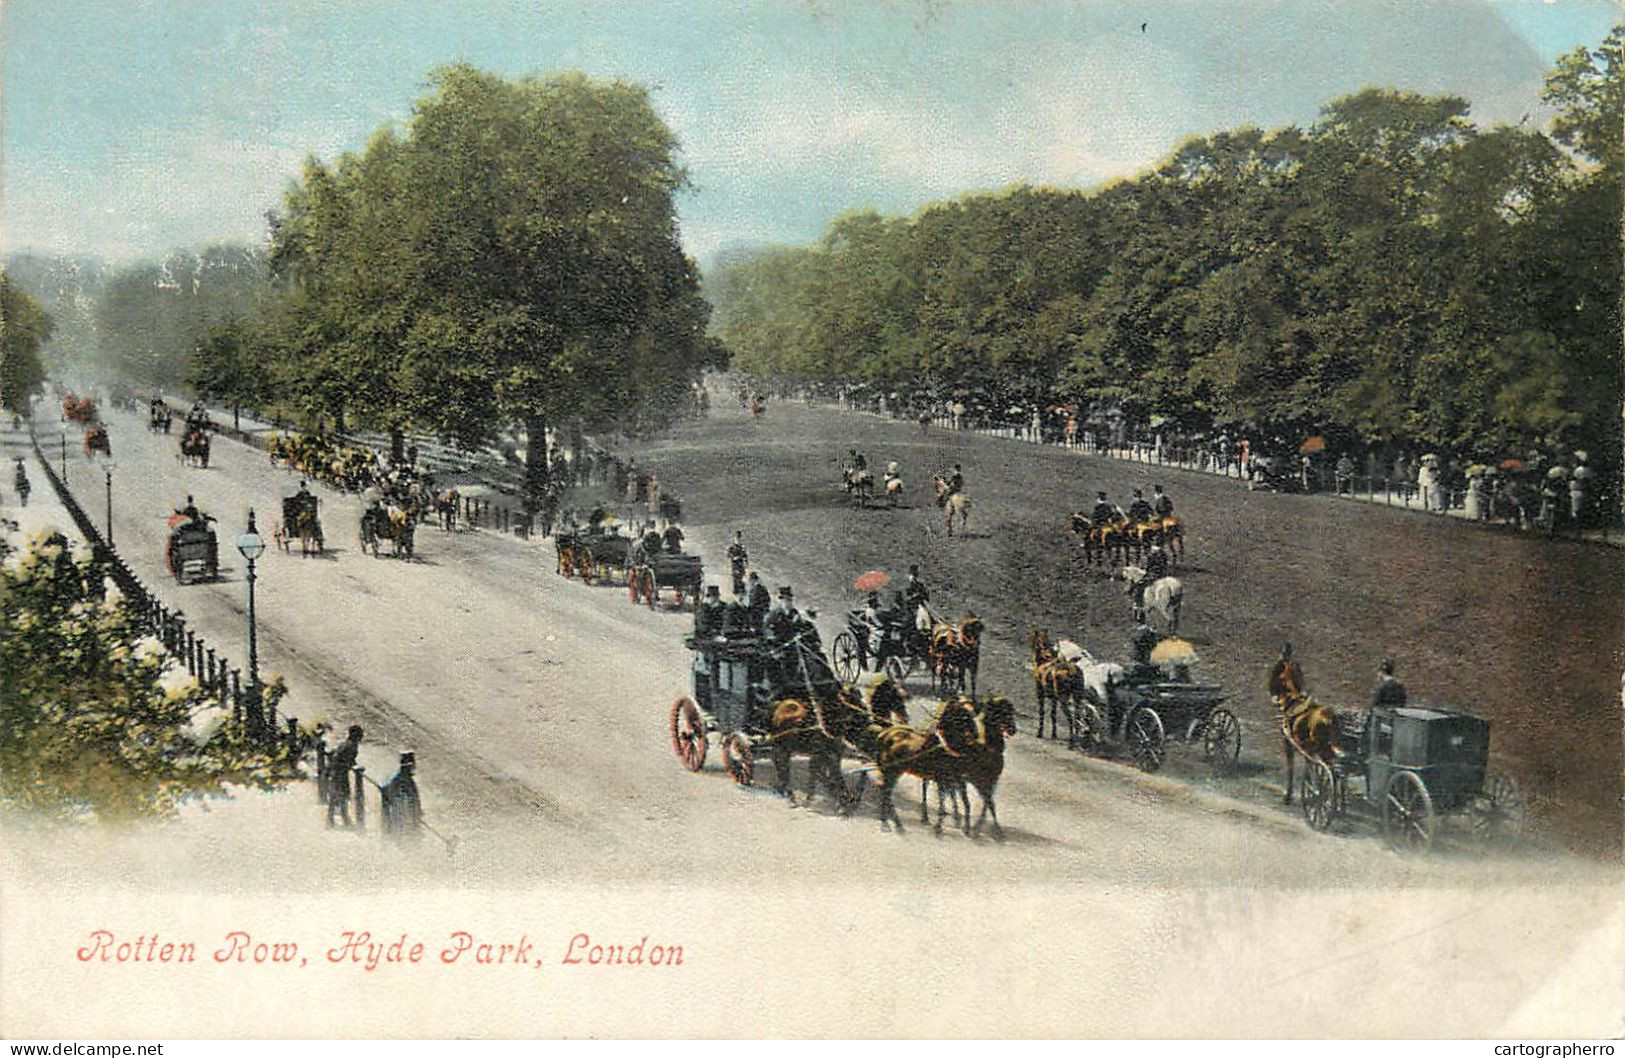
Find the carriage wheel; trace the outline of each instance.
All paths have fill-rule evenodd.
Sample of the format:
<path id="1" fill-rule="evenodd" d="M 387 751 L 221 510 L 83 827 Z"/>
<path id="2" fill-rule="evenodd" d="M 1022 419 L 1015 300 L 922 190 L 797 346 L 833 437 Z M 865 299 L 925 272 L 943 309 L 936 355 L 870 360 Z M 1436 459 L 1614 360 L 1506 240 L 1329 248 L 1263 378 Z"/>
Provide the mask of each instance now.
<path id="1" fill-rule="evenodd" d="M 1165 755 L 1165 732 L 1161 719 L 1154 710 L 1141 706 L 1131 711 L 1125 726 L 1125 738 L 1136 765 L 1146 772 L 1154 772 L 1161 768 Z"/>
<path id="2" fill-rule="evenodd" d="M 683 697 L 674 702 L 670 715 L 670 730 L 673 749 L 679 759 L 688 770 L 697 772 L 703 767 L 708 744 L 705 722 L 691 698 Z"/>
<path id="3" fill-rule="evenodd" d="M 1391 777 L 1385 791 L 1382 814 L 1384 831 L 1390 845 L 1399 851 L 1418 852 L 1428 850 L 1432 845 L 1435 826 L 1435 814 L 1430 794 L 1421 780 L 1414 772 L 1400 771 Z"/>
<path id="4" fill-rule="evenodd" d="M 1210 714 L 1204 726 L 1203 739 L 1203 757 L 1218 768 L 1227 770 L 1234 767 L 1239 759 L 1241 736 L 1239 722 L 1235 715 L 1227 709 L 1219 708 Z"/>
<path id="5" fill-rule="evenodd" d="M 752 786 L 753 770 L 753 751 L 749 741 L 738 732 L 728 734 L 721 743 L 724 768 L 739 786 Z"/>
<path id="6" fill-rule="evenodd" d="M 1470 807 L 1470 824 L 1475 837 L 1486 842 L 1502 841 L 1515 838 L 1522 833 L 1526 820 L 1527 808 L 1521 793 L 1511 779 L 1499 773 L 1491 772 L 1486 774 L 1482 790 Z"/>
<path id="7" fill-rule="evenodd" d="M 849 631 L 843 631 L 837 635 L 832 644 L 832 664 L 836 674 L 843 683 L 850 684 L 856 683 L 861 674 L 862 656 L 855 635 Z"/>
<path id="8" fill-rule="evenodd" d="M 1078 725 L 1081 729 L 1082 738 L 1074 737 L 1074 741 L 1086 742 L 1086 746 L 1099 746 L 1105 743 L 1107 736 L 1107 721 L 1101 709 L 1092 701 L 1083 695 L 1075 694 L 1070 697 L 1073 714 L 1069 716 L 1069 725 L 1076 715 Z M 1069 749 L 1075 747 L 1069 744 Z"/>
<path id="9" fill-rule="evenodd" d="M 902 684 L 905 680 L 908 671 L 908 667 L 903 659 L 895 655 L 889 655 L 884 664 L 884 670 L 887 676 L 895 683 Z"/>
<path id="10" fill-rule="evenodd" d="M 1334 775 L 1329 767 L 1323 762 L 1313 758 L 1306 758 L 1302 786 L 1302 811 L 1307 822 L 1314 830 L 1323 831 L 1328 829 L 1337 812 Z"/>

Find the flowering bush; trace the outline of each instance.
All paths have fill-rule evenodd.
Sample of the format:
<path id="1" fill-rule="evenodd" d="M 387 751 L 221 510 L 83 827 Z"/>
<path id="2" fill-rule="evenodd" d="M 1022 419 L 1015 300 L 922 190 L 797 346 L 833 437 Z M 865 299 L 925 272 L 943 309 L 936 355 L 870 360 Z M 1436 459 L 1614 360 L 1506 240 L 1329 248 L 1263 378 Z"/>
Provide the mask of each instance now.
<path id="1" fill-rule="evenodd" d="M 214 704 L 197 682 L 175 671 L 172 660 L 142 631 L 135 612 L 117 594 L 106 591 L 102 573 L 90 557 L 75 554 L 65 536 L 53 530 L 25 540 L 0 538 L 0 798 L 9 807 L 63 820 L 120 820 L 169 816 L 186 798 L 226 795 L 228 784 L 272 785 L 292 776 L 276 754 L 228 720 L 199 725 L 195 719 Z M 275 683 L 268 690 L 273 702 L 283 689 Z"/>

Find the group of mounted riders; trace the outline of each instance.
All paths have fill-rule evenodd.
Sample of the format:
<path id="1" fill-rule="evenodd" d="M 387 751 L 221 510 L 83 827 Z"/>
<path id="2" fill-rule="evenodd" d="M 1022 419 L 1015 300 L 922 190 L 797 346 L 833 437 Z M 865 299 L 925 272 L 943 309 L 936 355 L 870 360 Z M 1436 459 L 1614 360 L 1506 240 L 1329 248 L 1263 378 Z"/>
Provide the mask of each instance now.
<path id="1" fill-rule="evenodd" d="M 855 449 L 850 449 L 846 460 L 841 467 L 844 491 L 855 499 L 860 506 L 866 506 L 875 496 L 875 484 L 873 472 L 869 468 L 866 455 Z M 895 508 L 901 499 L 903 488 L 899 464 L 896 459 L 890 459 L 884 468 L 881 489 L 888 505 Z"/>
<path id="2" fill-rule="evenodd" d="M 1176 559 L 1183 554 L 1184 536 L 1182 521 L 1175 515 L 1173 502 L 1160 485 L 1156 485 L 1151 499 L 1145 497 L 1142 489 L 1133 489 L 1133 497 L 1126 510 L 1109 500 L 1105 491 L 1097 492 L 1097 501 L 1089 513 L 1077 512 L 1069 518 L 1069 529 L 1082 538 L 1087 562 L 1094 564 L 1124 560 L 1131 554 L 1137 559 L 1145 558 L 1148 551 L 1158 547 L 1166 551 L 1168 560 Z"/>

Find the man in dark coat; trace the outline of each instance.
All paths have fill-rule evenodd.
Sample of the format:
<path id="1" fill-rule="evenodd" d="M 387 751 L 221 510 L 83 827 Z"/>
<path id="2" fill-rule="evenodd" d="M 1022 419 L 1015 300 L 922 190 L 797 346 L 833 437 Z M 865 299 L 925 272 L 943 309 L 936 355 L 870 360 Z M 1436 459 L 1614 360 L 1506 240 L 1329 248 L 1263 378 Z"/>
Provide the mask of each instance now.
<path id="1" fill-rule="evenodd" d="M 742 541 L 742 531 L 735 530 L 734 539 L 727 551 L 732 577 L 732 593 L 737 598 L 745 597 L 746 569 L 748 556 Z"/>
<path id="2" fill-rule="evenodd" d="M 685 534 L 676 523 L 669 523 L 663 535 L 663 540 L 666 552 L 670 554 L 676 554 L 681 553 L 682 542 Z"/>
<path id="3" fill-rule="evenodd" d="M 1166 495 L 1161 485 L 1156 485 L 1151 503 L 1156 515 L 1163 518 L 1172 517 L 1174 509 L 1171 498 Z"/>
<path id="4" fill-rule="evenodd" d="M 407 751 L 400 753 L 398 772 L 382 787 L 383 824 L 385 833 L 395 838 L 420 836 L 423 817 L 420 796 L 415 781 L 415 753 Z"/>
<path id="5" fill-rule="evenodd" d="M 706 638 L 722 635 L 726 608 L 720 597 L 720 588 L 716 585 L 708 585 L 703 600 L 695 612 L 694 633 L 696 637 Z"/>
<path id="6" fill-rule="evenodd" d="M 1148 521 L 1152 514 L 1152 505 L 1145 500 L 1141 489 L 1134 489 L 1133 494 L 1133 499 L 1127 511 L 1128 518 L 1133 522 L 1140 523 Z"/>
<path id="7" fill-rule="evenodd" d="M 1097 501 L 1091 513 L 1091 522 L 1097 527 L 1118 521 L 1120 513 L 1117 507 L 1109 502 L 1105 491 L 1098 491 L 1097 496 Z"/>
<path id="8" fill-rule="evenodd" d="M 352 796 L 360 796 L 360 789 L 352 791 L 352 772 L 356 765 L 358 748 L 364 737 L 363 729 L 356 724 L 348 728 L 346 739 L 329 758 L 327 776 L 327 827 L 334 827 L 335 812 L 342 820 L 342 826 L 347 828 L 353 826 L 349 812 L 349 806 Z"/>
<path id="9" fill-rule="evenodd" d="M 1385 658 L 1379 663 L 1379 680 L 1373 692 L 1371 703 L 1373 708 L 1380 706 L 1404 706 L 1407 702 L 1407 691 L 1394 675 L 1395 667 L 1392 660 Z"/>
<path id="10" fill-rule="evenodd" d="M 760 581 L 758 573 L 752 571 L 747 578 L 747 607 L 752 627 L 760 634 L 764 629 L 766 620 L 771 604 L 771 599 L 767 588 Z"/>

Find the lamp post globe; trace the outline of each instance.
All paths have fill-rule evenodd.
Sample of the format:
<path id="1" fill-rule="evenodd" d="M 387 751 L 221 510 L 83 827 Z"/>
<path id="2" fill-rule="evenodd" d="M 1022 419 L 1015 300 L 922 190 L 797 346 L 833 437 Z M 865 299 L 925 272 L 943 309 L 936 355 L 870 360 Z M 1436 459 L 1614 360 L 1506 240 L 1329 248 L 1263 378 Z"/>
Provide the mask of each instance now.
<path id="1" fill-rule="evenodd" d="M 247 611 L 248 629 L 249 701 L 254 710 L 254 714 L 258 719 L 258 706 L 261 700 L 261 687 L 258 674 L 255 608 L 255 589 L 256 573 L 255 564 L 265 551 L 265 544 L 257 533 L 254 510 L 250 509 L 248 513 L 246 531 L 236 539 L 236 547 L 247 562 Z"/>

